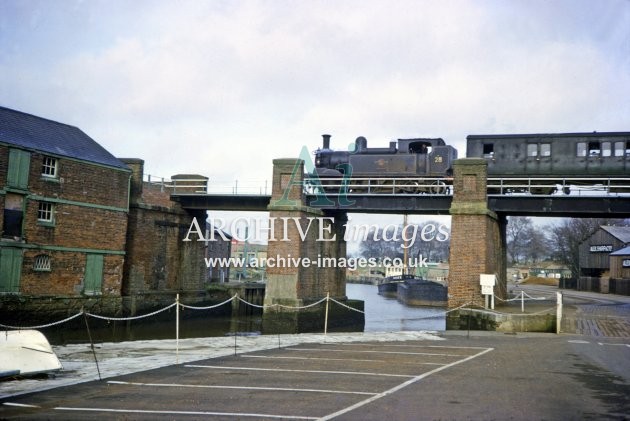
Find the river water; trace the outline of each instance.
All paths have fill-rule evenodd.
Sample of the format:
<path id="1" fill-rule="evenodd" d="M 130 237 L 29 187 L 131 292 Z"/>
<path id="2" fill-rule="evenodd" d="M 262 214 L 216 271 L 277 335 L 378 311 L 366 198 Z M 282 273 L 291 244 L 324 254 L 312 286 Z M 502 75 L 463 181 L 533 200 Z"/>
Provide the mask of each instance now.
<path id="1" fill-rule="evenodd" d="M 365 303 L 365 326 L 364 331 L 368 332 L 383 331 L 405 331 L 428 330 L 445 330 L 445 308 L 419 307 L 413 307 L 404 305 L 393 298 L 388 298 L 378 295 L 376 286 L 363 284 L 347 284 L 346 291 L 348 297 L 354 299 L 363 300 Z"/>
<path id="2" fill-rule="evenodd" d="M 159 314 L 133 321 L 104 321 L 91 318 L 87 320 L 83 317 L 75 318 L 70 322 L 46 328 L 41 330 L 52 344 L 58 345 L 90 342 L 90 337 L 93 342 L 111 342 L 162 339 L 173 339 L 177 336 L 176 329 L 176 321 L 177 315 L 173 308 Z M 413 331 L 422 330 L 445 330 L 444 308 L 412 307 L 401 304 L 395 299 L 386 298 L 378 295 L 377 286 L 362 284 L 347 284 L 346 294 L 350 298 L 364 301 L 365 317 L 364 331 L 369 332 Z M 260 309 L 250 307 L 237 314 L 230 314 L 229 307 L 227 312 L 185 310 L 180 312 L 179 338 L 210 337 L 233 335 L 258 335 L 263 333 L 262 313 Z"/>

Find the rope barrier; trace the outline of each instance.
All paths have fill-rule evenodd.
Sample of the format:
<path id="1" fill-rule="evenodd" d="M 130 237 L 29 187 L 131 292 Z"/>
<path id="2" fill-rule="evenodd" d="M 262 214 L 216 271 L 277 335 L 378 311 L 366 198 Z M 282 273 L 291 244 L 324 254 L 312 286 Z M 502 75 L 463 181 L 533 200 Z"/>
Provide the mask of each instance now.
<path id="1" fill-rule="evenodd" d="M 206 310 L 216 308 L 226 304 L 232 301 L 236 298 L 240 299 L 242 301 L 238 295 L 239 294 L 235 294 L 234 296 L 230 298 L 219 304 L 202 307 L 188 305 L 180 303 L 179 304 L 180 307 L 188 309 L 197 310 Z"/>
<path id="2" fill-rule="evenodd" d="M 295 309 L 297 310 L 309 308 L 318 305 L 327 300 L 326 296 L 324 298 L 318 301 L 308 305 L 304 306 L 298 306 L 294 307 L 283 305 L 277 304 L 272 305 L 275 306 L 286 309 Z"/>
<path id="3" fill-rule="evenodd" d="M 168 306 L 150 313 L 144 315 L 128 317 L 109 317 L 88 313 L 86 311 L 86 315 L 99 319 L 103 320 L 114 321 L 125 321 L 141 319 L 155 315 L 167 310 L 177 305 L 176 302 Z"/>
<path id="4" fill-rule="evenodd" d="M 40 329 L 45 328 L 64 323 L 80 316 L 84 313 L 81 310 L 81 312 L 62 320 L 43 325 L 34 326 L 26 327 L 19 327 L 1 324 L 0 323 L 0 327 L 11 329 L 22 330 L 36 329 Z"/>
<path id="5" fill-rule="evenodd" d="M 64 323 L 76 318 L 83 314 L 95 318 L 108 321 L 128 321 L 141 319 L 153 316 L 170 309 L 175 306 L 193 310 L 206 310 L 216 308 L 222 306 L 235 300 L 235 299 L 245 304 L 259 309 L 278 308 L 293 310 L 300 310 L 310 308 L 318 305 L 326 301 L 331 301 L 350 310 L 363 314 L 365 314 L 365 311 L 354 308 L 333 298 L 325 297 L 313 303 L 302 306 L 290 306 L 278 304 L 264 305 L 259 305 L 249 302 L 235 294 L 234 296 L 220 303 L 208 306 L 195 306 L 183 304 L 177 301 L 163 308 L 150 313 L 138 316 L 122 317 L 113 317 L 103 316 L 83 311 L 61 320 L 42 325 L 32 326 L 15 326 L 0 324 L 2 328 L 21 330 L 46 328 Z M 486 311 L 490 311 L 481 306 L 469 302 L 455 308 L 439 313 L 421 317 L 405 319 L 406 320 L 412 320 L 433 319 L 443 317 L 450 313 L 461 309 L 467 307 L 472 310 L 471 305 L 478 308 Z M 555 307 L 532 313 L 507 313 L 496 311 L 491 311 L 496 314 L 528 316 L 532 316 L 545 313 L 555 309 Z M 523 291 L 519 291 L 530 300 L 545 300 L 552 297 L 533 297 Z M 505 302 L 523 300 L 523 297 L 517 297 L 510 299 L 503 299 L 495 295 L 498 300 Z"/>
<path id="6" fill-rule="evenodd" d="M 332 301 L 348 309 L 355 311 L 359 313 L 365 314 L 365 312 L 361 310 L 351 307 L 332 298 L 330 298 L 330 301 Z"/>

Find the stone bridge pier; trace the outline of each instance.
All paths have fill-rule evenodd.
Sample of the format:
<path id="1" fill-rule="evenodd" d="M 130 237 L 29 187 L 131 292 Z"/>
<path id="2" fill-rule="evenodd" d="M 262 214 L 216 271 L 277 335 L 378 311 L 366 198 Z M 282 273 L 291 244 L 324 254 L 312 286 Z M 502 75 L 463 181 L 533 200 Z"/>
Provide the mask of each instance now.
<path id="1" fill-rule="evenodd" d="M 475 306 L 483 306 L 485 299 L 481 293 L 480 274 L 496 274 L 497 284 L 494 289 L 494 294 L 503 299 L 507 297 L 506 270 L 506 217 L 498 215 L 487 208 L 487 165 L 484 159 L 474 158 L 456 159 L 454 166 L 454 194 L 450 210 L 451 218 L 451 230 L 449 264 L 448 297 L 448 308 L 453 308 L 469 303 Z"/>
<path id="2" fill-rule="evenodd" d="M 294 309 L 309 305 L 328 296 L 363 310 L 363 301 L 348 302 L 346 294 L 346 271 L 339 263 L 346 259 L 346 244 L 344 237 L 347 220 L 346 211 L 325 211 L 308 206 L 303 190 L 304 176 L 304 161 L 300 159 L 274 159 L 273 165 L 272 197 L 269 205 L 270 229 L 267 253 L 268 262 L 267 273 L 267 282 L 264 301 L 265 305 L 282 305 L 265 309 L 263 317 L 263 328 L 266 333 L 280 332 L 291 333 L 322 330 L 324 326 L 326 303 L 306 309 Z M 363 330 L 364 314 L 345 309 L 335 303 L 329 303 L 328 328 L 348 328 Z"/>

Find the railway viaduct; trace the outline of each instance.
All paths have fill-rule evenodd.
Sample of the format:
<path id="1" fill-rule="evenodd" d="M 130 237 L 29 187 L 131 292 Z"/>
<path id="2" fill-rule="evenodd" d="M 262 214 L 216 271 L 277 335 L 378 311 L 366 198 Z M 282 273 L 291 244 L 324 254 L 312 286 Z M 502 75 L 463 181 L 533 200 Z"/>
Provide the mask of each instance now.
<path id="1" fill-rule="evenodd" d="M 498 284 L 494 292 L 500 297 L 506 296 L 506 234 L 507 216 L 630 217 L 630 199 L 622 195 L 584 196 L 487 195 L 487 164 L 483 158 L 463 158 L 455 161 L 453 179 L 453 195 L 342 195 L 324 196 L 305 192 L 304 162 L 299 159 L 274 159 L 272 190 L 271 195 L 226 195 L 175 193 L 173 197 L 187 210 L 227 210 L 270 211 L 270 218 L 302 221 L 299 227 L 294 224 L 275 224 L 275 240 L 268 243 L 268 256 L 316 261 L 319 257 L 337 259 L 346 257 L 346 245 L 343 239 L 348 212 L 404 214 L 450 214 L 452 218 L 450 243 L 448 308 L 454 308 L 469 302 L 478 305 L 484 304 L 479 281 L 479 274 L 496 274 Z M 329 293 L 332 298 L 345 299 L 345 268 L 297 265 L 267 268 L 267 284 L 264 304 L 280 304 L 290 306 L 303 306 L 321 299 Z M 306 230 L 310 220 L 319 219 L 327 224 L 322 228 Z"/>

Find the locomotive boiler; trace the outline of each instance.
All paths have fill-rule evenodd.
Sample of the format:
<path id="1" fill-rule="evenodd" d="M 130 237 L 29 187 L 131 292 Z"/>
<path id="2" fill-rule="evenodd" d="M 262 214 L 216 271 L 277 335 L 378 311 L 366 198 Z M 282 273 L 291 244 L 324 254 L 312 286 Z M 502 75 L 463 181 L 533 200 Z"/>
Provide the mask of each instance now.
<path id="1" fill-rule="evenodd" d="M 388 147 L 368 147 L 366 138 L 361 136 L 356 139 L 350 150 L 331 150 L 330 145 L 330 135 L 323 135 L 323 146 L 315 152 L 315 174 L 323 186 L 339 185 L 339 180 L 344 180 L 346 191 L 350 193 L 422 193 L 441 194 L 449 192 L 452 181 L 452 165 L 457 156 L 457 150 L 444 142 L 442 138 L 423 138 L 401 139 L 390 142 Z"/>

